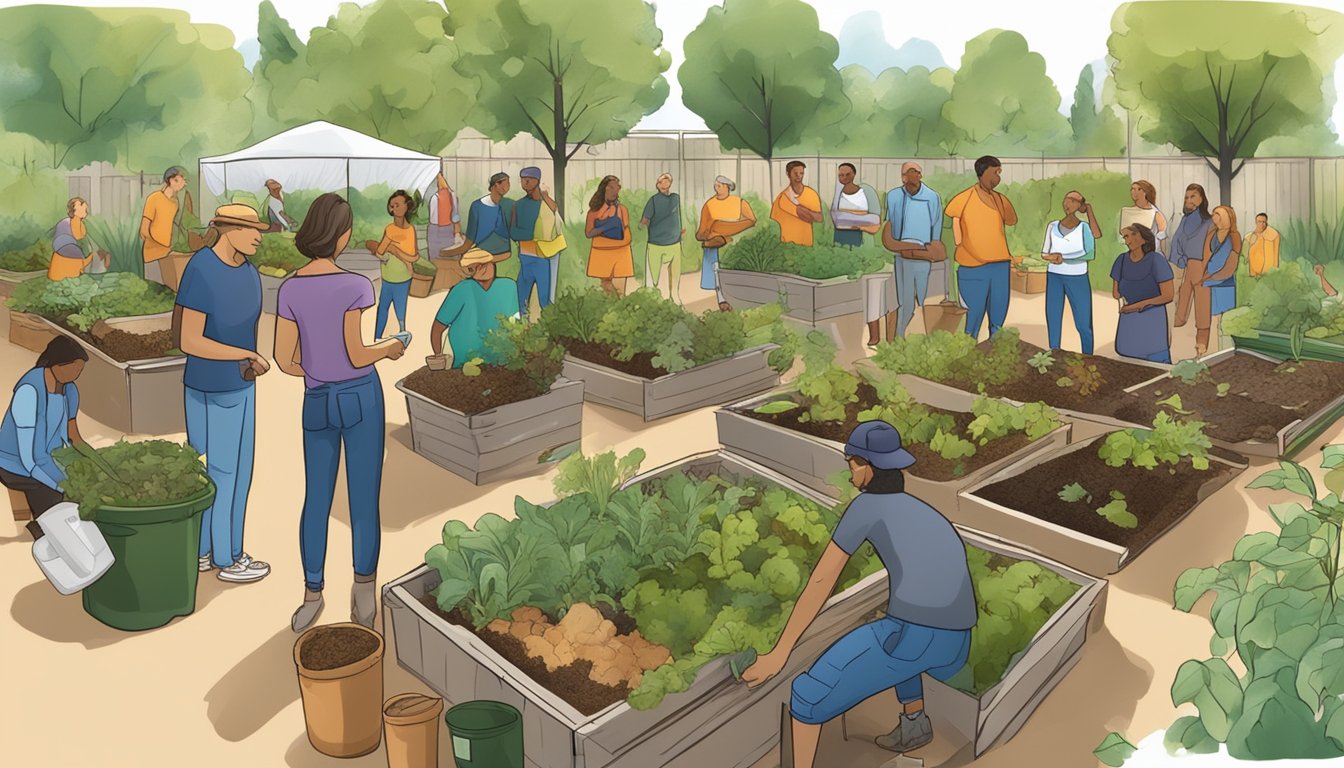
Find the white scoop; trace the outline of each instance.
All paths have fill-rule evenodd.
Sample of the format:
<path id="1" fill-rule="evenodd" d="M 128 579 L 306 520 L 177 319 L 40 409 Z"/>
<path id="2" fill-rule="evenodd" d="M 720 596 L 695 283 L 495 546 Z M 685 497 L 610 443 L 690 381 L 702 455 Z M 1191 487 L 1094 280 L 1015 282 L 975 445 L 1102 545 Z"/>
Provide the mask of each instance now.
<path id="1" fill-rule="evenodd" d="M 69 595 L 82 590 L 99 579 L 113 564 L 114 558 L 97 526 L 93 522 L 80 520 L 78 505 L 64 501 L 39 516 L 37 520 L 45 535 L 33 544 L 33 555 L 43 573 L 60 594 Z"/>

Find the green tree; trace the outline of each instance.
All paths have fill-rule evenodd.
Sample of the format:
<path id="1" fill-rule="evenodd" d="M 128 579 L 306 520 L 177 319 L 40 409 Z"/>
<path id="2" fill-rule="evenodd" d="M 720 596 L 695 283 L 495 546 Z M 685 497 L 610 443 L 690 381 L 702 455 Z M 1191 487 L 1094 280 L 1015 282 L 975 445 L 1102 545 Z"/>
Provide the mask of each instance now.
<path id="1" fill-rule="evenodd" d="M 447 14 L 440 4 L 426 0 L 378 0 L 364 7 L 345 2 L 325 26 L 313 29 L 307 45 L 296 51 L 297 38 L 278 15 L 273 19 L 259 16 L 259 33 L 264 53 L 256 68 L 269 83 L 267 113 L 284 125 L 291 126 L 321 119 L 412 149 L 437 154 L 457 135 L 474 101 L 476 85 L 456 71 L 457 49 L 442 33 Z"/>
<path id="2" fill-rule="evenodd" d="M 252 71 L 253 82 L 247 96 L 253 107 L 253 127 L 250 139 L 254 143 L 300 123 L 288 123 L 277 118 L 271 111 L 272 92 L 292 93 L 298 78 L 304 74 L 301 67 L 293 64 L 306 54 L 306 48 L 291 25 L 278 12 L 270 0 L 263 0 L 258 7 L 258 42 L 260 53 Z"/>
<path id="3" fill-rule="evenodd" d="M 678 70 L 684 104 L 718 134 L 720 143 L 725 150 L 746 149 L 769 161 L 780 148 L 796 146 L 805 135 L 841 120 L 850 110 L 843 80 L 834 65 L 839 53 L 837 40 L 820 29 L 816 10 L 800 0 L 725 0 L 723 6 L 710 7 L 704 20 L 684 40 L 685 60 Z"/>
<path id="4" fill-rule="evenodd" d="M 0 10 L 0 72 L 0 113 L 4 113 L 6 129 L 32 135 L 50 147 L 52 168 L 75 168 L 97 161 L 156 168 L 195 157 L 209 149 L 231 148 L 247 134 L 250 112 L 244 97 L 249 79 L 231 33 L 223 27 L 191 24 L 186 12 L 142 9 L 90 9 L 50 6 L 25 6 Z"/>
<path id="5" fill-rule="evenodd" d="M 1123 155 L 1125 150 L 1125 128 L 1121 120 L 1108 105 L 1099 106 L 1096 97 L 1094 73 L 1091 64 L 1081 70 L 1074 95 L 1074 100 L 1070 113 L 1070 122 L 1072 129 L 1075 154 L 1079 156 L 1093 156 L 1110 157 Z"/>
<path id="6" fill-rule="evenodd" d="M 953 74 L 948 68 L 938 68 L 931 72 L 920 65 L 907 70 L 894 67 L 884 70 L 874 78 L 863 65 L 853 64 L 840 69 L 844 92 L 852 107 L 847 118 L 829 125 L 815 126 L 799 147 L 810 150 L 821 147 L 829 153 L 889 157 L 927 157 L 947 154 L 942 145 L 949 137 L 940 112 L 951 94 Z"/>
<path id="7" fill-rule="evenodd" d="M 1344 46 L 1344 14 L 1314 8 L 1271 3 L 1230 3 L 1186 0 L 1162 3 L 1126 3 L 1114 13 L 1108 47 L 1115 64 L 1114 76 L 1122 106 L 1144 116 L 1140 133 L 1150 141 L 1170 144 L 1201 157 L 1219 177 L 1221 203 L 1230 202 L 1232 182 L 1264 141 L 1276 136 L 1289 135 L 1327 121 L 1333 108 L 1331 71 Z"/>
<path id="8" fill-rule="evenodd" d="M 670 66 L 672 55 L 661 47 L 663 35 L 655 23 L 653 6 L 640 0 L 498 0 L 444 0 L 450 13 L 444 27 L 462 51 L 457 70 L 479 82 L 478 108 L 469 118 L 471 125 L 497 141 L 528 133 L 542 143 L 552 161 L 556 201 L 564 214 L 567 161 L 584 147 L 624 137 L 639 120 L 657 110 L 665 101 L 670 88 L 663 74 Z"/>
<path id="9" fill-rule="evenodd" d="M 951 123 L 957 137 L 948 149 L 956 154 L 989 153 L 993 154 L 1056 153 L 1066 149 L 1071 134 L 1067 120 L 1059 111 L 1061 100 L 1058 90 L 1046 72 L 1044 57 L 1029 50 L 1025 37 L 1014 31 L 990 30 L 967 42 L 960 69 L 955 74 L 950 98 L 943 110 L 943 118 Z"/>

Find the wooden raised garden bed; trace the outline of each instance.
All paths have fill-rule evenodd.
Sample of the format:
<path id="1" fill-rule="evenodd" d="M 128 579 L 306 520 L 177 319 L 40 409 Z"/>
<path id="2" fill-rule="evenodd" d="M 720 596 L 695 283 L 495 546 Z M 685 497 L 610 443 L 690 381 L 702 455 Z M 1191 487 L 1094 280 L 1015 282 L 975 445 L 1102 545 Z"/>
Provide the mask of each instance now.
<path id="1" fill-rule="evenodd" d="M 1133 391 L 1118 415 L 1150 420 L 1161 409 L 1176 410 L 1170 405 L 1160 404 L 1179 394 L 1183 411 L 1206 423 L 1206 434 L 1215 445 L 1243 455 L 1289 459 L 1344 416 L 1344 363 L 1313 360 L 1294 362 L 1243 349 L 1229 349 L 1207 356 L 1201 360 L 1210 369 L 1192 385 L 1171 377 L 1163 377 Z M 1220 385 L 1226 389 L 1222 395 L 1217 394 Z"/>
<path id="2" fill-rule="evenodd" d="M 835 489 L 827 481 L 833 474 L 849 469 L 844 459 L 843 442 L 816 436 L 774 423 L 775 417 L 756 415 L 753 410 L 770 401 L 788 398 L 793 390 L 785 389 L 722 407 L 715 412 L 720 444 L 728 451 L 779 472 L 806 487 L 823 494 L 835 495 Z M 1027 444 L 1024 434 L 1011 435 L 1001 439 L 1009 453 L 997 455 L 990 446 L 982 446 L 975 457 L 965 460 L 967 467 L 962 475 L 942 471 L 947 463 L 923 445 L 906 446 L 916 454 L 916 464 L 904 473 L 908 492 L 946 514 L 957 507 L 961 490 L 1021 459 L 1042 455 L 1068 443 L 1071 427 L 1065 424 L 1044 437 Z M 934 476 L 921 476 L 922 470 Z"/>
<path id="3" fill-rule="evenodd" d="M 646 421 L 731 401 L 778 386 L 780 376 L 768 363 L 768 356 L 778 345 L 767 344 L 741 351 L 731 357 L 715 361 L 686 370 L 648 378 L 577 357 L 572 351 L 564 359 L 563 377 L 584 382 L 584 398 L 591 402 L 610 406 L 639 415 Z"/>
<path id="4" fill-rule="evenodd" d="M 734 682 L 724 658 L 703 666 L 688 691 L 667 695 L 658 706 L 641 712 L 621 700 L 587 716 L 541 685 L 486 644 L 468 628 L 452 623 L 429 605 L 441 576 L 429 566 L 423 566 L 383 587 L 387 620 L 394 628 L 398 661 L 452 703 L 484 699 L 506 702 L 522 712 L 527 766 L 534 768 L 748 768 L 775 746 L 794 679 L 841 635 L 872 620 L 886 601 L 886 574 L 879 570 L 829 601 L 796 648 L 783 672 L 756 690 Z M 992 554 L 1035 562 L 1080 587 L 1044 624 L 1000 681 L 977 696 L 931 681 L 926 682 L 927 700 L 973 741 L 977 755 L 1016 732 L 1039 703 L 1077 661 L 1089 632 L 1101 625 L 1107 583 L 968 531 L 961 531 L 965 541 Z M 834 501 L 800 487 L 768 469 L 722 453 L 695 456 L 637 477 L 626 486 L 675 473 L 708 473 L 723 470 L 777 484 L 820 504 L 830 505 Z"/>
<path id="5" fill-rule="evenodd" d="M 417 376 L 449 376 L 458 374 L 449 371 L 437 372 L 422 370 L 396 383 L 396 387 L 405 395 L 411 430 L 413 450 L 438 465 L 478 485 L 537 472 L 545 468 L 548 457 L 580 442 L 584 382 L 558 379 L 544 395 L 502 405 L 472 414 L 450 408 L 407 386 Z"/>
<path id="6" fill-rule="evenodd" d="M 1187 516 L 1193 508 L 1234 479 L 1247 464 L 1236 457 L 1211 455 L 1209 470 L 1195 470 L 1186 460 L 1173 473 L 1162 463 L 1155 470 L 1107 466 L 1097 453 L 1104 438 L 1100 436 L 1065 447 L 1049 455 L 1024 457 L 961 492 L 954 522 L 982 531 L 1100 578 L 1118 571 Z M 1093 510 L 1109 502 L 1111 490 L 1123 493 L 1130 512 L 1138 518 L 1138 527 L 1130 529 L 1119 528 Z M 1072 483 L 1081 484 L 1094 498 L 1069 502 L 1058 497 L 1063 488 Z"/>
<path id="7" fill-rule="evenodd" d="M 79 380 L 81 411 L 112 429 L 126 433 L 160 435 L 185 431 L 185 412 L 183 380 L 186 358 L 180 355 L 128 361 L 118 361 L 82 336 L 45 318 L 39 318 L 49 331 L 69 336 L 83 346 L 89 354 L 89 359 Z M 150 319 L 171 321 L 171 312 L 161 316 L 147 316 L 143 318 L 121 318 L 108 323 L 115 331 L 117 323 L 144 322 Z"/>
<path id="8" fill-rule="evenodd" d="M 12 296 L 14 289 L 19 283 L 36 278 L 43 277 L 47 274 L 46 270 L 19 272 L 8 270 L 0 269 L 0 298 L 7 298 Z"/>
<path id="9" fill-rule="evenodd" d="M 57 334 L 37 315 L 9 309 L 9 342 L 30 351 L 40 353 L 45 350 L 46 346 Z"/>
<path id="10" fill-rule="evenodd" d="M 1236 336 L 1230 337 L 1236 349 L 1260 353 L 1278 359 L 1287 360 L 1293 357 L 1290 335 L 1276 332 L 1260 330 L 1256 339 Z M 1301 359 L 1331 362 L 1344 362 L 1344 343 L 1338 342 L 1339 336 L 1332 339 L 1319 339 L 1303 337 L 1299 354 Z"/>
<path id="11" fill-rule="evenodd" d="M 819 280 L 781 273 L 765 273 L 740 270 L 719 269 L 720 286 L 727 301 L 735 307 L 752 307 L 778 302 L 782 293 L 786 296 L 787 316 L 811 324 L 863 311 L 864 298 L 862 281 L 843 276 Z"/>

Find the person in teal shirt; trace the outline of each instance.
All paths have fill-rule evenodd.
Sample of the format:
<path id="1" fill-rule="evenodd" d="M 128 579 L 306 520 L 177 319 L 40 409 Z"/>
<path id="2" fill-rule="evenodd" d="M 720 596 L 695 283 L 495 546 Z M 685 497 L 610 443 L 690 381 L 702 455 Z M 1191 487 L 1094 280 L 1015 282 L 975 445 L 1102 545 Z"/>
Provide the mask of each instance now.
<path id="1" fill-rule="evenodd" d="M 431 333 L 431 345 L 434 356 L 443 355 L 443 337 L 446 330 L 453 357 L 453 368 L 460 368 L 483 351 L 485 340 L 490 331 L 500 327 L 500 318 L 518 318 L 520 311 L 517 284 L 513 279 L 497 277 L 495 264 L 503 259 L 478 248 L 473 248 L 462 255 L 461 264 L 471 278 L 454 286 L 444 300 L 433 322 Z"/>

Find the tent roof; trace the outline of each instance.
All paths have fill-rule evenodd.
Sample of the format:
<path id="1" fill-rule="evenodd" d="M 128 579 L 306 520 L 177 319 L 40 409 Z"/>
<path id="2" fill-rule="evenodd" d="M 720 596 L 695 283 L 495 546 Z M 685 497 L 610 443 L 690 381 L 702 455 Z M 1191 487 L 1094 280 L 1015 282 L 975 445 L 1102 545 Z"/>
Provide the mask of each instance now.
<path id="1" fill-rule="evenodd" d="M 314 121 L 277 134 L 252 146 L 229 154 L 205 158 L 200 161 L 202 165 L 226 163 L 249 160 L 284 159 L 382 159 L 439 161 L 438 157 L 410 150 L 325 121 Z"/>

